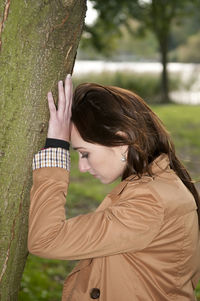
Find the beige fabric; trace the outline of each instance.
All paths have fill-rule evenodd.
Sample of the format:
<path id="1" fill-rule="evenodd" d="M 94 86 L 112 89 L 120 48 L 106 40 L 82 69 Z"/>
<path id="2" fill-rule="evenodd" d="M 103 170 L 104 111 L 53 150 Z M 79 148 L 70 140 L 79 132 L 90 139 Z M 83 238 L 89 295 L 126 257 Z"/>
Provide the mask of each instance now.
<path id="1" fill-rule="evenodd" d="M 63 259 L 65 260 L 82 259 L 65 281 L 62 301 L 87 301 L 92 300 L 90 295 L 92 288 L 98 288 L 100 292 L 99 301 L 163 301 L 167 300 L 186 301 L 191 301 L 195 300 L 193 289 L 200 277 L 199 270 L 199 236 L 198 223 L 195 200 L 180 180 L 169 167 L 169 162 L 166 155 L 162 155 L 153 162 L 154 177 L 144 176 L 140 179 L 132 176 L 121 182 L 104 200 L 95 212 L 82 215 L 66 220 L 64 204 L 65 205 L 69 177 L 69 173 L 63 168 L 43 168 L 33 171 L 33 186 L 31 192 L 31 205 L 30 210 L 28 247 L 31 253 L 42 257 Z"/>

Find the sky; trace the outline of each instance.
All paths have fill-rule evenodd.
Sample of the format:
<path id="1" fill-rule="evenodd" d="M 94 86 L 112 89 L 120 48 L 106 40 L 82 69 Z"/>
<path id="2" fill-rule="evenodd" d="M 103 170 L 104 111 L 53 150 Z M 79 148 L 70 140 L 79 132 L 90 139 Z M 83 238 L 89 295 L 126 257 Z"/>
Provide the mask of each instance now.
<path id="1" fill-rule="evenodd" d="M 85 23 L 89 25 L 93 23 L 97 16 L 97 12 L 93 7 L 91 2 L 89 1 L 87 1 L 87 10 L 86 14 Z"/>

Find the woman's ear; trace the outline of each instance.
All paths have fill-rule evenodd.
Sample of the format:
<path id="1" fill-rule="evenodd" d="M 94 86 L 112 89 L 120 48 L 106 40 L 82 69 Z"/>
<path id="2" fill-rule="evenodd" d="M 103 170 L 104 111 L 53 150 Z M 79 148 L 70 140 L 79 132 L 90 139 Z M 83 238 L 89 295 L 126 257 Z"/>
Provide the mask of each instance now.
<path id="1" fill-rule="evenodd" d="M 124 144 L 125 145 L 122 145 L 118 148 L 120 148 L 121 160 L 122 162 L 126 162 L 127 161 L 128 149 L 128 145 Z M 126 138 L 127 138 L 127 134 L 126 133 L 122 131 L 118 131 L 116 134 L 119 136 Z"/>
<path id="2" fill-rule="evenodd" d="M 121 160 L 121 161 L 126 162 L 127 161 L 128 151 L 128 145 L 124 145 L 120 146 Z"/>
<path id="3" fill-rule="evenodd" d="M 128 137 L 126 133 L 122 131 L 118 131 L 117 130 L 116 135 L 119 136 L 127 138 Z"/>

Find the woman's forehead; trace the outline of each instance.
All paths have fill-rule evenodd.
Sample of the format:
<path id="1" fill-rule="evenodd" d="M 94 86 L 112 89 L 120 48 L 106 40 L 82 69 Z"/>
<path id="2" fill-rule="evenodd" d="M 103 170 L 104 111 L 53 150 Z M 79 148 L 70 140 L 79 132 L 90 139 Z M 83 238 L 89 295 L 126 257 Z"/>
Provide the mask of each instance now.
<path id="1" fill-rule="evenodd" d="M 72 148 L 76 150 L 81 149 L 85 149 L 91 146 L 92 144 L 87 142 L 84 140 L 83 140 L 74 124 L 72 122 L 71 135 L 71 140 Z"/>

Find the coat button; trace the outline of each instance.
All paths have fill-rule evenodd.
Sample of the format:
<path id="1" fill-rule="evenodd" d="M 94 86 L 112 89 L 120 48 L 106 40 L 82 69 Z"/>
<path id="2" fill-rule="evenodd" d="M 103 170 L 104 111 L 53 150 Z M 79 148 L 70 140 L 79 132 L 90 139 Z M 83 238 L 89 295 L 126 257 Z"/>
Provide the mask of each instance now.
<path id="1" fill-rule="evenodd" d="M 97 288 L 93 288 L 90 293 L 90 297 L 93 299 L 98 299 L 100 296 L 100 290 Z"/>

